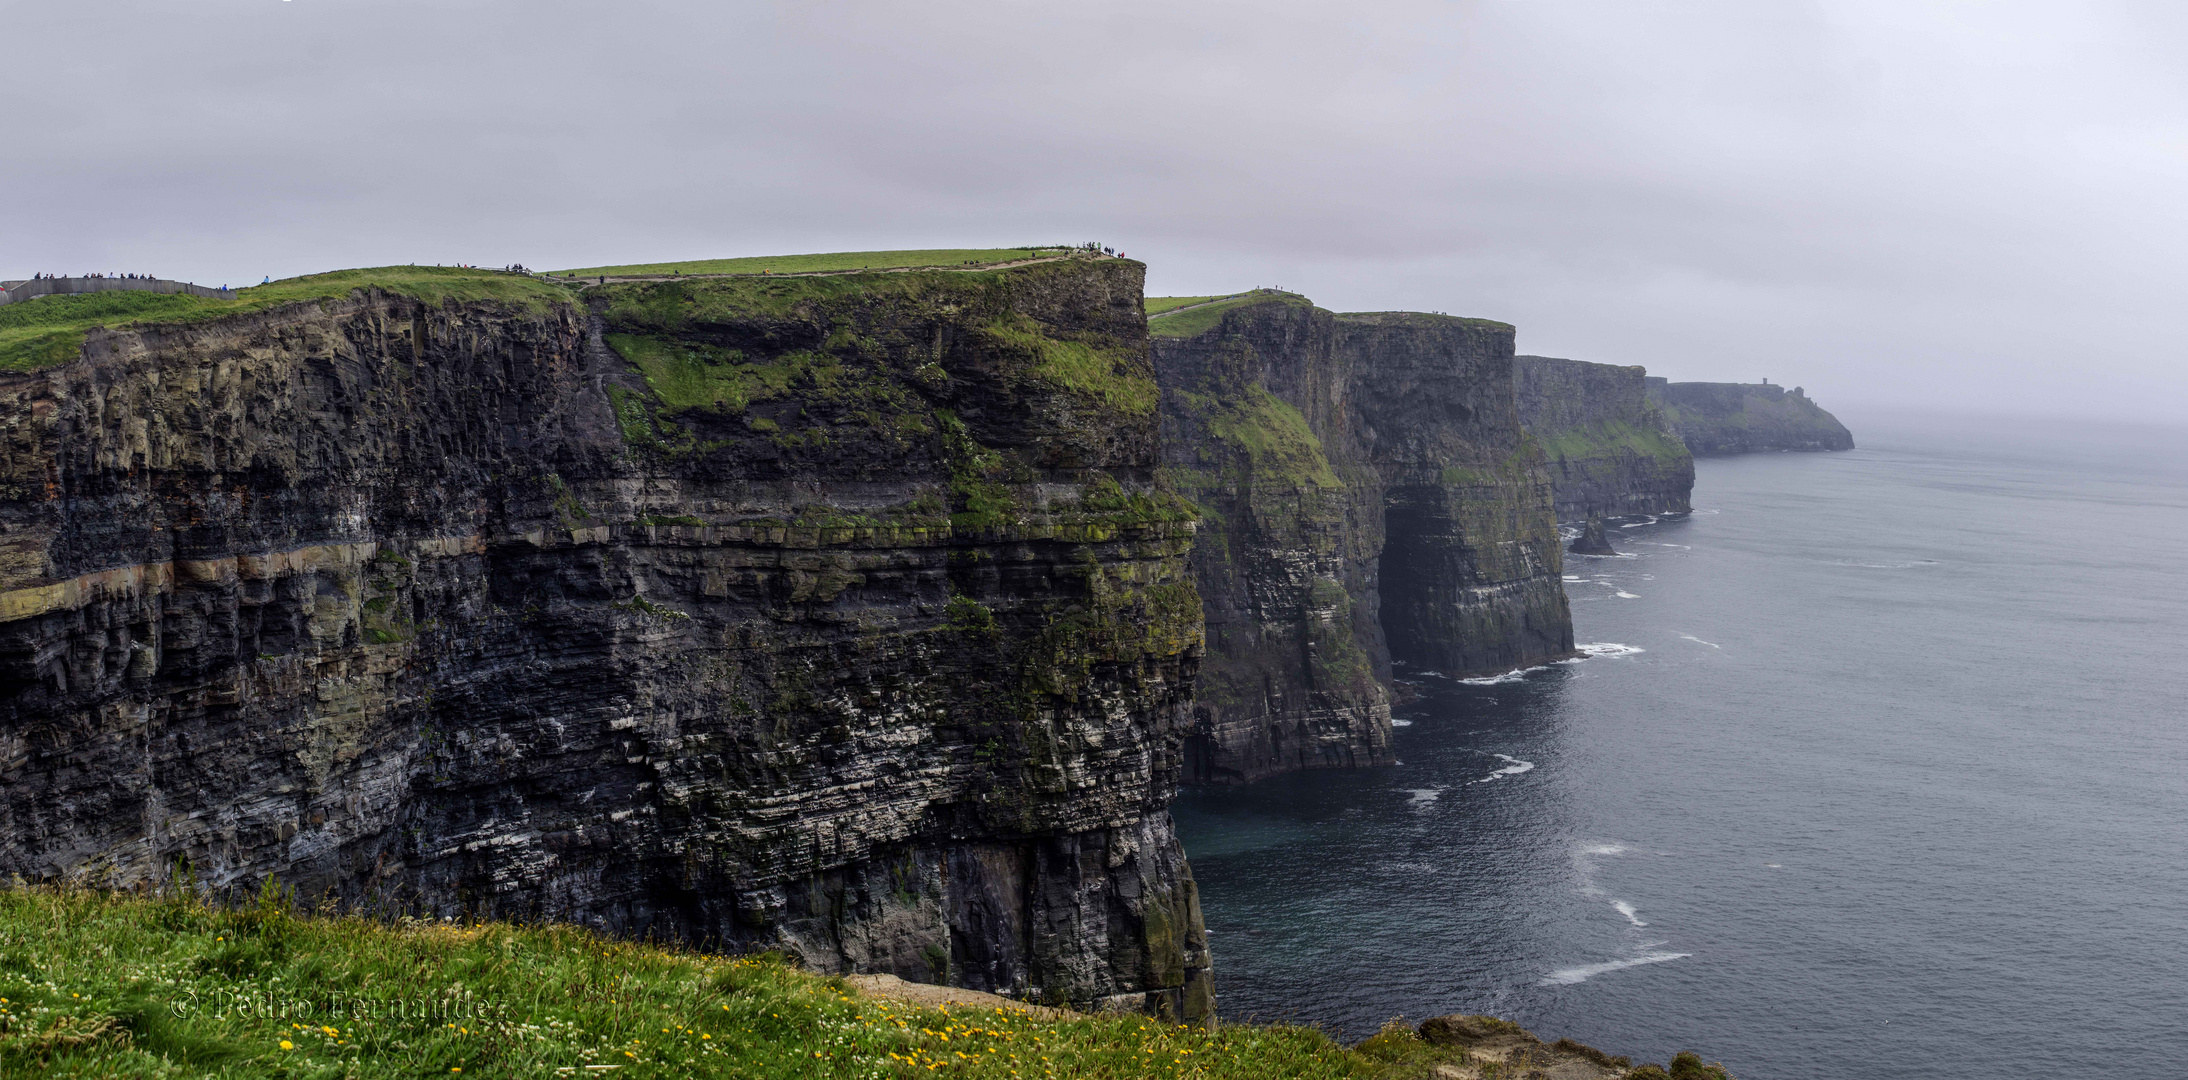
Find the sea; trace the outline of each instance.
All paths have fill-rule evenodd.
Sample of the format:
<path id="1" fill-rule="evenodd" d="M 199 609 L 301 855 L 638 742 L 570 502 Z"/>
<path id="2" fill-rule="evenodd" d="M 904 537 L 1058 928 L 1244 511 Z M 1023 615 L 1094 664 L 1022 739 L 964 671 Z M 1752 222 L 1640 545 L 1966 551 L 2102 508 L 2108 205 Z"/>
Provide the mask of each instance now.
<path id="1" fill-rule="evenodd" d="M 1479 680 L 1399 668 L 1422 696 L 1396 709 L 1396 767 L 1294 774 L 1240 787 L 1187 789 L 1174 808 L 1211 934 L 1220 1014 L 1229 1019 L 1310 1023 L 1355 1040 L 1393 1019 L 1482 1012 L 1644 1062 L 1690 1048 L 1744 1080 L 1822 1080 L 2075 1074 L 2155 1079 L 2188 1075 L 2188 437 L 2188 431 L 2047 421 L 1887 415 L 1848 418 L 1862 448 L 1842 453 L 1772 453 L 1700 459 L 1692 513 L 1613 530 L 1620 558 L 1566 556 L 1566 587 L 1586 659 Z"/>

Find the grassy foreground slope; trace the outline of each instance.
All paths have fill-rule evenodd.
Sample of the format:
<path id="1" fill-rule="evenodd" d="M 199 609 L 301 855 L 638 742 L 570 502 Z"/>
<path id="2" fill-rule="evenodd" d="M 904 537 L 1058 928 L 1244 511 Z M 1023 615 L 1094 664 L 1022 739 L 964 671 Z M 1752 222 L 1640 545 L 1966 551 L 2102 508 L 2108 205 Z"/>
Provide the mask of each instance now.
<path id="1" fill-rule="evenodd" d="M 464 268 L 396 266 L 346 270 L 298 277 L 238 290 L 234 300 L 123 291 L 47 297 L 0 306 L 0 371 L 31 371 L 72 361 L 79 355 L 85 331 L 98 326 L 119 327 L 137 324 L 186 323 L 306 301 L 343 298 L 359 288 L 376 288 L 437 304 L 448 301 L 498 300 L 535 308 L 572 299 L 574 294 L 565 286 L 549 284 L 526 275 Z"/>
<path id="2" fill-rule="evenodd" d="M 376 922 L 352 918 L 297 917 L 280 901 L 229 910 L 184 898 L 154 899 L 32 888 L 0 891 L 0 1075 L 136 1077 L 357 1077 L 614 1075 L 628 1077 L 1382 1077 L 1392 1062 L 1339 1046 L 1316 1030 L 1232 1025 L 1210 1032 L 1118 1016 L 1041 1017 L 1022 1009 L 925 1008 L 857 995 L 841 981 L 801 972 L 775 958 L 726 958 L 612 941 L 570 927 Z"/>
<path id="3" fill-rule="evenodd" d="M 768 256 L 590 267 L 550 271 L 551 276 L 631 276 L 673 274 L 783 274 L 915 268 L 950 268 L 988 265 L 1064 255 L 1072 249 L 1060 246 L 993 249 L 925 249 Z"/>
<path id="4" fill-rule="evenodd" d="M 0 889 L 0 1076 L 146 1078 L 376 1078 L 565 1076 L 799 1078 L 1180 1078 L 1418 1080 L 1517 1080 L 1531 1063 L 1555 1063 L 1558 1076 L 1624 1077 L 1628 1080 L 1730 1080 L 1722 1071 L 1683 1053 L 1667 1073 L 1563 1042 L 1546 1048 L 1510 1023 L 1475 1016 L 1430 1020 L 1419 1033 L 1398 1023 L 1351 1049 L 1308 1027 L 1225 1025 L 1214 1031 L 1166 1025 L 1138 1017 L 985 1006 L 926 1007 L 862 995 L 841 979 L 808 974 L 775 957 L 722 957 L 606 939 L 573 926 L 446 923 L 297 915 L 278 893 L 241 908 L 209 905 L 192 896 L 145 897 L 39 887 Z M 1469 1031 L 1485 1039 L 1469 1052 L 1442 1035 Z M 1516 1057 L 1494 1050 L 1499 1041 L 1524 1047 Z"/>

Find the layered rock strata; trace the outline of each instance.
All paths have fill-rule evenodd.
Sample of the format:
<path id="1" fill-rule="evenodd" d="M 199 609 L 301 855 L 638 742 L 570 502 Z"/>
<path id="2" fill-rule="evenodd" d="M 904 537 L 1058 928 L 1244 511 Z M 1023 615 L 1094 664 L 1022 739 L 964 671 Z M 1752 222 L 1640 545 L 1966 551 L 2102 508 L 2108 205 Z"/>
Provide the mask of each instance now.
<path id="1" fill-rule="evenodd" d="M 1649 396 L 1645 368 L 1524 355 L 1515 357 L 1516 398 L 1523 427 L 1542 445 L 1554 490 L 1557 519 L 1580 524 L 1592 518 L 1615 518 L 1689 512 L 1694 476 L 1693 458 L 1663 411 Z"/>
<path id="2" fill-rule="evenodd" d="M 219 888 L 278 880 L 301 893 L 422 912 L 551 917 L 720 948 L 787 947 L 821 970 L 883 972 L 1059 1003 L 1128 1002 L 1181 1018 L 1211 1014 L 1208 959 L 1194 887 L 1168 817 L 1203 634 L 1189 566 L 1190 508 L 1156 488 L 1156 413 L 1135 262 L 1058 261 L 997 271 L 717 279 L 597 287 L 576 302 L 430 302 L 374 290 L 204 323 L 92 333 L 78 362 L 0 378 L 0 872 L 130 887 L 180 872 Z"/>
<path id="3" fill-rule="evenodd" d="M 1723 454 L 1778 450 L 1801 451 L 1851 450 L 1855 447 L 1849 429 L 1807 397 L 1800 386 L 1788 390 L 1780 385 L 1694 382 L 1672 383 L 1660 378 L 1648 378 L 1648 390 L 1688 448 L 1695 454 Z"/>
<path id="4" fill-rule="evenodd" d="M 1521 431 L 1512 394 L 1511 328 L 1503 324 L 1414 313 L 1335 315 L 1291 294 L 1261 293 L 1166 314 L 1151 323 L 1163 400 L 1164 453 L 1172 482 L 1203 510 L 1192 559 L 1207 618 L 1208 650 L 1188 755 L 1189 779 L 1237 783 L 1292 769 L 1376 764 L 1390 761 L 1389 679 L 1394 660 L 1456 676 L 1491 672 L 1572 655 L 1572 635 L 1547 475 L 1539 452 Z"/>

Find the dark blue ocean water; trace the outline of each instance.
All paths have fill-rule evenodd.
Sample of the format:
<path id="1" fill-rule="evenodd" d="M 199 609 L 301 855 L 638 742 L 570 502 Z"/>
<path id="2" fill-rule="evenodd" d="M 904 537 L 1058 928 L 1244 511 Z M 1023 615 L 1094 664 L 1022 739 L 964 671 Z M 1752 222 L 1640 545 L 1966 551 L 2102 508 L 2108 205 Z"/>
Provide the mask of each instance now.
<path id="1" fill-rule="evenodd" d="M 2073 1061 L 2119 1077 L 2176 1077 L 2188 1070 L 2188 435 L 2157 431 L 1894 418 L 1855 424 L 1863 449 L 1843 454 L 1768 454 L 1700 461 L 1693 517 L 1619 531 L 1626 559 L 1568 559 L 1578 640 L 1629 648 L 1487 686 L 1425 678 L 1430 693 L 1400 711 L 1398 768 L 1294 775 L 1241 788 L 1188 791 L 1176 810 L 1213 934 L 1219 1004 L 1226 1017 L 1313 1021 L 1356 1038 L 1390 1017 L 1485 1011 L 1643 1060 L 1693 1047 L 1746 1080 L 2042 1075 Z"/>

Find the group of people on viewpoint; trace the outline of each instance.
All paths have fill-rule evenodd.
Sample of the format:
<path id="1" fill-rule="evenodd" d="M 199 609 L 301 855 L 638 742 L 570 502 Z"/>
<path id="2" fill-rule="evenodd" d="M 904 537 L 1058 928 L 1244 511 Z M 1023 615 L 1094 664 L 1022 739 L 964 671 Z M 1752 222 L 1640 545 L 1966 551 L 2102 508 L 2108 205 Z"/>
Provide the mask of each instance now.
<path id="1" fill-rule="evenodd" d="M 134 274 L 107 274 L 93 273 L 75 276 L 87 279 L 147 280 L 157 280 L 150 275 Z M 64 276 L 52 274 L 38 273 L 33 275 L 33 280 L 60 280 Z"/>

